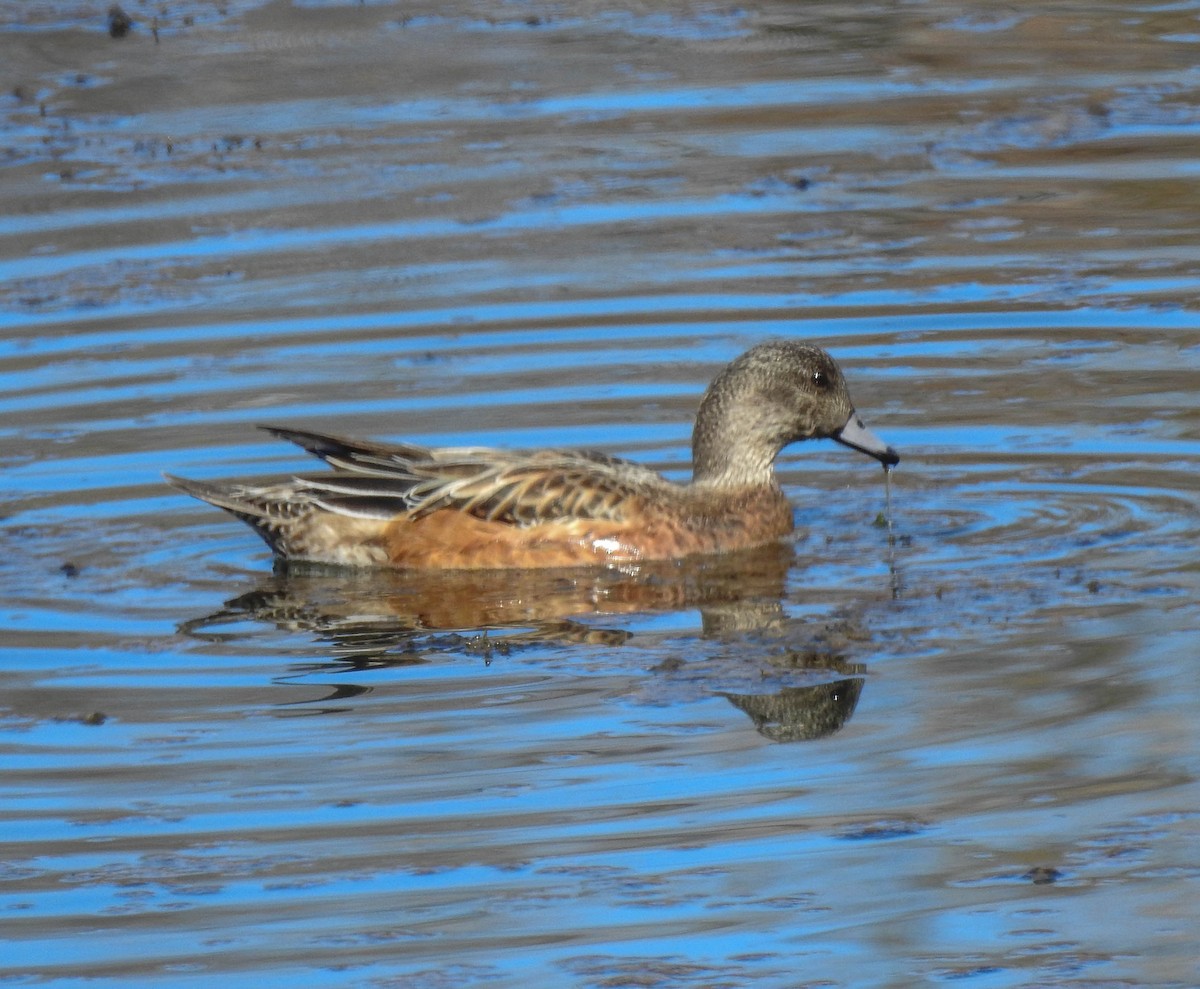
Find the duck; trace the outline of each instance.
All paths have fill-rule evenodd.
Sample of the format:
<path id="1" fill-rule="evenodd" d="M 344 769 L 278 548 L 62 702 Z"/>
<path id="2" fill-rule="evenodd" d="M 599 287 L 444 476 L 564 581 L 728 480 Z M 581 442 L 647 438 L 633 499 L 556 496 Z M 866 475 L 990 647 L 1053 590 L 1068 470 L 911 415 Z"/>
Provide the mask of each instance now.
<path id="1" fill-rule="evenodd" d="M 596 451 L 569 449 L 514 450 L 480 447 L 434 447 L 360 439 L 280 426 L 259 427 L 321 459 L 331 470 L 264 484 L 197 481 L 165 474 L 167 483 L 246 522 L 268 544 L 277 561 L 407 570 L 481 570 L 613 567 L 745 550 L 783 539 L 794 531 L 793 510 L 775 475 L 775 459 L 785 447 L 804 440 L 828 438 L 879 461 L 887 471 L 900 462 L 897 452 L 868 429 L 855 409 L 841 368 L 824 349 L 797 340 L 760 343 L 735 359 L 714 378 L 700 401 L 692 436 L 692 479 L 676 484 L 644 465 Z"/>

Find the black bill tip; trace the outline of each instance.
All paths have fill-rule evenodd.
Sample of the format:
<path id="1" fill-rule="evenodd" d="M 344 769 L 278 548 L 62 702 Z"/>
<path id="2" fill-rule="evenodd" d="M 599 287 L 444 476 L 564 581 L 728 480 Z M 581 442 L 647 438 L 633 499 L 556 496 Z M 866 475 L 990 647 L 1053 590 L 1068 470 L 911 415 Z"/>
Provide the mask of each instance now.
<path id="1" fill-rule="evenodd" d="M 857 413 L 851 413 L 843 427 L 833 434 L 833 438 L 838 442 L 875 458 L 888 468 L 895 466 L 900 459 L 896 451 L 867 428 Z"/>

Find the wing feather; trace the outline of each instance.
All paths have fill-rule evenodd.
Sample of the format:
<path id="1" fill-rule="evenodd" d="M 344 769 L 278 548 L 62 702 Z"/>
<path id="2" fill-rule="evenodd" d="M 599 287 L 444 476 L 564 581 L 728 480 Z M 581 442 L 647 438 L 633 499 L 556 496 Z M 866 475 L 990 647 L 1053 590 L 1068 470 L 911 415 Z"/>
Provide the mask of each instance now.
<path id="1" fill-rule="evenodd" d="M 633 462 L 586 450 L 510 451 L 475 447 L 437 448 L 356 440 L 307 431 L 262 427 L 323 459 L 334 470 L 330 474 L 312 475 L 296 479 L 313 501 L 334 512 L 362 517 L 389 517 L 404 513 L 416 519 L 442 509 L 457 510 L 485 520 L 523 526 L 554 520 L 572 519 L 623 520 L 633 506 L 669 488 L 668 482 L 655 472 Z"/>

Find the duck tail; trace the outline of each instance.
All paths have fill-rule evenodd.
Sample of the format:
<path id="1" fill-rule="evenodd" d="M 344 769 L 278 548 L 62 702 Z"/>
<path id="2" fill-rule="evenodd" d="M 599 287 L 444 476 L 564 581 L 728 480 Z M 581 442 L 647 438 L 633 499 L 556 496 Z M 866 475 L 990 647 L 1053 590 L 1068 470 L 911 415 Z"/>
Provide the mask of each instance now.
<path id="1" fill-rule="evenodd" d="M 263 502 L 250 496 L 246 488 L 239 485 L 216 484 L 188 479 L 165 473 L 162 475 L 168 484 L 198 499 L 228 511 L 248 521 L 253 518 L 265 517 L 267 513 L 266 507 Z"/>
<path id="2" fill-rule="evenodd" d="M 285 555 L 290 518 L 285 501 L 271 496 L 269 490 L 240 485 L 215 484 L 187 479 L 164 473 L 164 478 L 168 484 L 198 499 L 228 512 L 249 525 L 275 553 Z"/>

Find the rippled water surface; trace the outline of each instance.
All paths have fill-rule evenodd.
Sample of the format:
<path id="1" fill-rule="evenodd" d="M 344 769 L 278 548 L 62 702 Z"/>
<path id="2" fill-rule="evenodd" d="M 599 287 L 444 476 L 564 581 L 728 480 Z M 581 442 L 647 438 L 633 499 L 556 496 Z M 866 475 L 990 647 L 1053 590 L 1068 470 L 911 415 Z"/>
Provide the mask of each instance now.
<path id="1" fill-rule="evenodd" d="M 1200 986 L 1200 562 L 1200 186 L 1200 3 L 661 3 L 129 1 L 134 30 L 110 39 L 103 3 L 33 0 L 0 6 L 0 983 L 62 986 L 657 987 Z M 697 396 L 724 361 L 778 335 L 818 341 L 841 360 L 861 414 L 904 456 L 887 492 L 878 466 L 826 441 L 789 448 L 778 465 L 799 522 L 795 542 L 749 554 L 631 572 L 473 576 L 273 571 L 267 551 L 243 525 L 164 486 L 162 470 L 203 479 L 305 470 L 305 456 L 254 428 L 264 422 L 431 443 L 588 446 L 686 477 Z"/>

